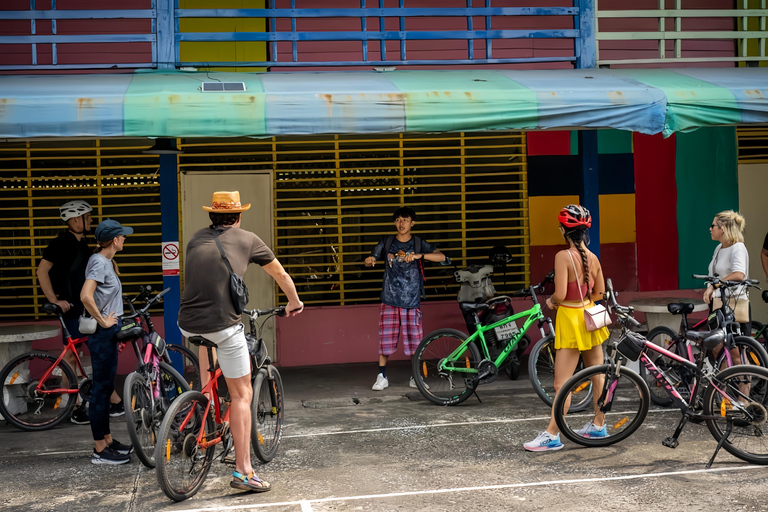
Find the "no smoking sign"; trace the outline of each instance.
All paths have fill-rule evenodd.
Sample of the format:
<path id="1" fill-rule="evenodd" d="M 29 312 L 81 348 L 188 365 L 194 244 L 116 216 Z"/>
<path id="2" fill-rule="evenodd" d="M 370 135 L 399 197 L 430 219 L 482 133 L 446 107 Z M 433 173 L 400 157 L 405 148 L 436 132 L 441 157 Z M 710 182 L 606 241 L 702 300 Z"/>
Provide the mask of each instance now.
<path id="1" fill-rule="evenodd" d="M 178 240 L 171 242 L 162 242 L 162 268 L 164 276 L 179 275 L 179 271 L 180 267 L 179 262 L 179 257 L 180 253 Z"/>

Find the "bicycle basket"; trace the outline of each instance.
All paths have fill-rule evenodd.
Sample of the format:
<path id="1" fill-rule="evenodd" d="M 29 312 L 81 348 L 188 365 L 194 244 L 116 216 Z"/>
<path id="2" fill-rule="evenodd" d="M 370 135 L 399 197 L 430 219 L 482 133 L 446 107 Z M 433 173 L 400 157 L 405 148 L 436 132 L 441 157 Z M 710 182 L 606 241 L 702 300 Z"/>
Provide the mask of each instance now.
<path id="1" fill-rule="evenodd" d="M 621 355 L 632 361 L 637 361 L 645 345 L 645 340 L 636 334 L 626 330 L 622 338 L 616 346 L 616 348 Z"/>

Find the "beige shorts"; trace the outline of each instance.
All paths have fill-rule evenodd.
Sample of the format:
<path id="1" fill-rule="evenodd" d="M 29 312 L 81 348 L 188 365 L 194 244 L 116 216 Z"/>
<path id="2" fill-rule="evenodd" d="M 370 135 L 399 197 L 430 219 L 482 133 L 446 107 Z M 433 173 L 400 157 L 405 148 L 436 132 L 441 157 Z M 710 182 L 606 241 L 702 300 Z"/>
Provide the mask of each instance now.
<path id="1" fill-rule="evenodd" d="M 216 351 L 218 362 L 223 374 L 226 378 L 235 379 L 248 375 L 251 371 L 250 362 L 244 330 L 244 325 L 240 323 L 223 330 L 210 333 L 191 333 L 179 327 L 181 333 L 188 338 L 192 336 L 201 336 L 214 343 L 217 347 Z"/>

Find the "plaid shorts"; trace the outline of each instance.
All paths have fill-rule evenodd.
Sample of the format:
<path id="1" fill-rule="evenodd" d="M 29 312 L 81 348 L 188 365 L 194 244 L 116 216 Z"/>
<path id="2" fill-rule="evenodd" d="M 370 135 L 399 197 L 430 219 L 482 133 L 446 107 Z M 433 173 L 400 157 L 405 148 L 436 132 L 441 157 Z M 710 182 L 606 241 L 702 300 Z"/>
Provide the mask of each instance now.
<path id="1" fill-rule="evenodd" d="M 405 354 L 409 356 L 414 354 L 423 336 L 421 320 L 422 314 L 421 309 L 407 309 L 390 306 L 382 303 L 380 307 L 379 334 L 379 354 L 389 356 L 397 350 L 397 346 L 401 331 L 403 332 Z"/>

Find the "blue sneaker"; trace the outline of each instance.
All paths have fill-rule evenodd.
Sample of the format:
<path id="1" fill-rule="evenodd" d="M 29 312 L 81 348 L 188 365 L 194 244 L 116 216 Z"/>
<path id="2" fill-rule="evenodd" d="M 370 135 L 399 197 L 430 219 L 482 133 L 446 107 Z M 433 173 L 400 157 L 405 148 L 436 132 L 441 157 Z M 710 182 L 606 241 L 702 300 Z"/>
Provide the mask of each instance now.
<path id="1" fill-rule="evenodd" d="M 560 440 L 560 435 L 553 436 L 545 431 L 539 434 L 534 440 L 524 444 L 523 446 L 526 450 L 535 452 L 546 451 L 554 451 L 563 448 L 563 445 Z"/>
<path id="2" fill-rule="evenodd" d="M 584 427 L 575 431 L 575 433 L 585 438 L 603 438 L 608 437 L 606 424 L 601 427 L 598 427 L 591 422 L 592 421 L 586 423 Z"/>

